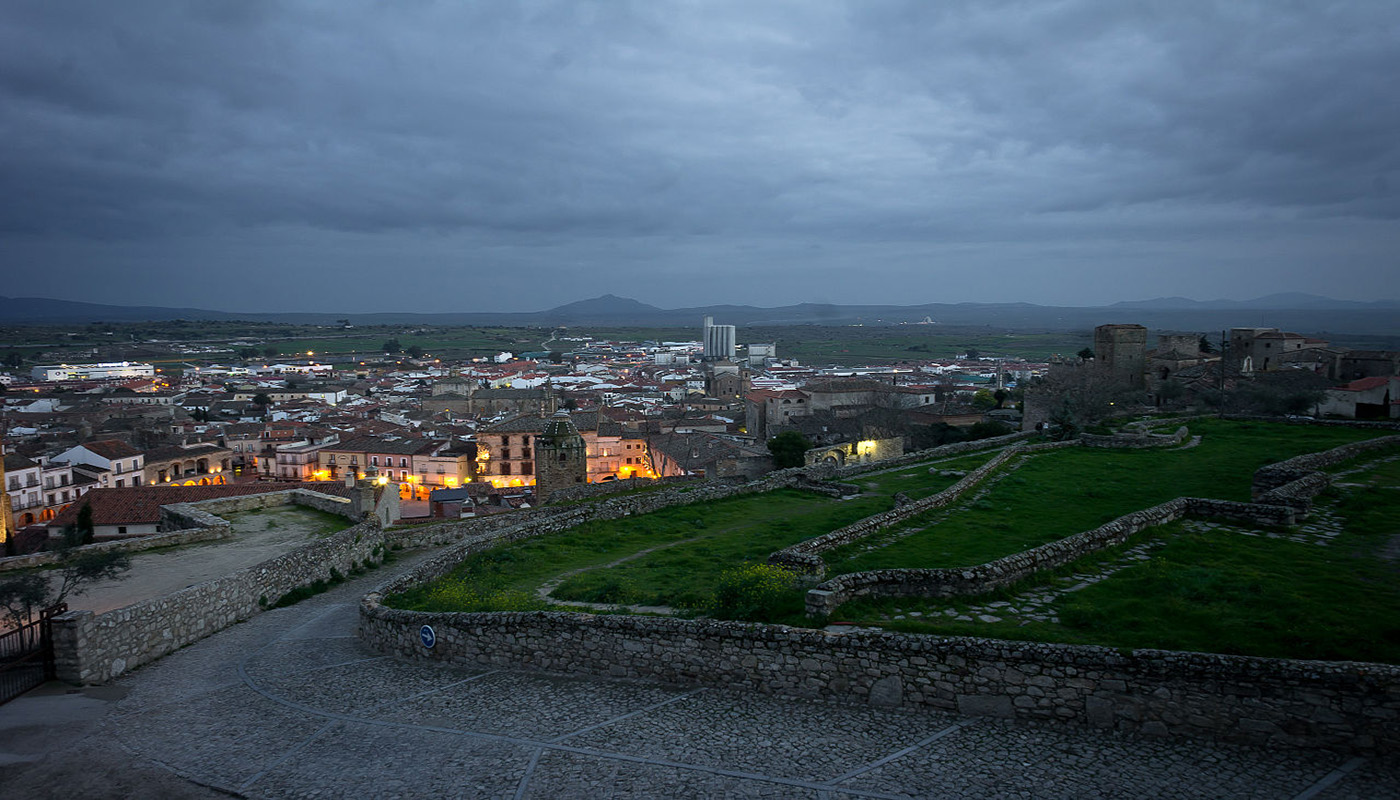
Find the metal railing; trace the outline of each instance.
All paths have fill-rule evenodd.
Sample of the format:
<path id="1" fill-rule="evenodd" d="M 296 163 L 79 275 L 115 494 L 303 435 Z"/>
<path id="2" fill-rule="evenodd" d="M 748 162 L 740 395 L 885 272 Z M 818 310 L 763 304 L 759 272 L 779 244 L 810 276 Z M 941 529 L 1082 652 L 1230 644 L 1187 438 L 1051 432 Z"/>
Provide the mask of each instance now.
<path id="1" fill-rule="evenodd" d="M 66 604 L 59 604 L 42 610 L 36 618 L 23 625 L 0 633 L 0 703 L 7 702 L 48 681 L 56 679 L 52 631 L 52 618 L 69 610 Z"/>

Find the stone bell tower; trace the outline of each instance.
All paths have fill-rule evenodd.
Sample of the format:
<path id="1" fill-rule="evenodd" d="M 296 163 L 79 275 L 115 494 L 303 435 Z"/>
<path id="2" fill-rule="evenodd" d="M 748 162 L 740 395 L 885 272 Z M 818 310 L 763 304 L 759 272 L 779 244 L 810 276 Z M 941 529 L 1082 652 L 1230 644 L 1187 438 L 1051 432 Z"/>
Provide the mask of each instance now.
<path id="1" fill-rule="evenodd" d="M 537 504 L 545 502 L 553 492 L 569 487 L 587 483 L 587 461 L 586 444 L 573 423 L 567 411 L 559 410 L 547 421 L 542 433 L 535 438 L 535 468 L 536 476 L 535 491 Z"/>

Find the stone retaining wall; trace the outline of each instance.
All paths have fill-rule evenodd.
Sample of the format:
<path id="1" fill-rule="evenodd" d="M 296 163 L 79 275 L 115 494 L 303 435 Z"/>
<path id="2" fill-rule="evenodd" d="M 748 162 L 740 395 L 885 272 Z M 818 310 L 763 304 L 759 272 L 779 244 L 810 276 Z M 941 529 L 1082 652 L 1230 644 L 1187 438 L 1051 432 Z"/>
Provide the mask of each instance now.
<path id="1" fill-rule="evenodd" d="M 1179 446 L 1190 436 L 1187 426 L 1181 426 L 1171 435 L 1149 433 L 1145 431 L 1120 433 L 1110 435 L 1080 434 L 1078 438 L 1082 445 L 1089 447 L 1120 449 L 1140 449 L 1162 447 Z"/>
<path id="2" fill-rule="evenodd" d="M 359 524 L 228 576 L 98 615 L 86 610 L 74 611 L 53 618 L 53 637 L 59 679 L 78 684 L 100 684 L 262 611 L 293 590 L 382 561 L 385 546 L 383 532 L 376 517 Z M 207 517 L 218 522 L 197 532 L 229 531 L 228 523 L 208 512 L 211 507 L 230 512 L 310 500 L 329 509 L 339 509 L 338 498 L 300 490 L 276 493 L 260 504 L 248 502 L 259 496 L 216 499 L 173 509 L 169 519 L 199 520 Z M 194 533 L 185 530 L 165 537 Z"/>
<path id="3" fill-rule="evenodd" d="M 758 480 L 740 483 L 721 481 L 688 482 L 683 485 L 646 493 L 613 497 L 574 507 L 549 506 L 482 517 L 448 521 L 440 524 L 422 525 L 389 531 L 388 537 L 396 546 L 411 547 L 448 544 L 465 538 L 483 535 L 528 522 L 552 525 L 555 517 L 578 520 L 574 525 L 584 521 L 605 520 L 644 514 L 672 507 L 711 502 L 744 495 L 768 492 L 784 488 L 807 488 L 812 477 L 802 467 L 774 472 Z"/>
<path id="4" fill-rule="evenodd" d="M 375 592 L 362 601 L 359 636 L 372 650 L 405 658 L 465 665 L 530 669 L 759 691 L 769 694 L 944 711 L 968 715 L 1070 722 L 1103 729 L 1153 735 L 1206 737 L 1254 745 L 1318 747 L 1370 753 L 1400 749 L 1400 668 L 1385 665 L 1291 661 L 1151 650 L 1124 652 L 1108 648 L 880 633 L 831 634 L 821 631 L 729 622 L 555 612 L 487 613 L 428 613 L 389 609 Z M 418 637 L 422 625 L 433 626 L 436 646 L 426 650 Z"/>
<path id="5" fill-rule="evenodd" d="M 96 615 L 91 611 L 72 611 L 52 619 L 58 679 L 78 684 L 100 684 L 258 613 L 289 592 L 319 580 L 331 580 L 333 571 L 346 575 L 358 565 L 379 562 L 382 552 L 382 537 L 376 520 L 370 520 L 281 556 L 221 578 L 199 584 L 171 594 Z"/>
<path id="6" fill-rule="evenodd" d="M 547 499 L 550 504 L 587 499 L 648 487 L 676 484 L 696 484 L 705 479 L 694 476 L 671 476 L 654 479 L 650 478 L 635 477 L 603 482 L 576 485 L 552 491 Z"/>
<path id="7" fill-rule="evenodd" d="M 806 598 L 806 613 L 819 619 L 828 616 L 840 605 L 860 597 L 913 597 L 936 598 L 979 595 L 1014 584 L 1038 572 L 1069 564 L 1087 555 L 1123 542 L 1137 532 L 1185 517 L 1223 518 L 1269 526 L 1292 525 L 1296 519 L 1290 508 L 1199 498 L 1177 498 L 1162 504 L 1123 516 L 1095 529 L 1077 534 L 979 565 L 961 568 L 872 570 L 837 576 L 808 591 Z"/>
<path id="8" fill-rule="evenodd" d="M 999 448 L 1037 437 L 1039 433 L 1032 431 L 1008 434 L 1003 436 L 964 442 L 949 444 L 905 454 L 901 456 L 876 463 L 849 465 L 835 469 L 832 473 L 833 477 L 846 478 L 868 473 L 898 468 L 975 452 Z"/>
<path id="9" fill-rule="evenodd" d="M 818 554 L 866 537 L 918 515 L 951 504 L 1012 458 L 1022 453 L 1022 447 L 1012 447 L 999 454 L 985 464 L 970 472 L 951 487 L 931 496 L 888 511 L 870 516 L 832 532 L 800 542 L 771 554 L 767 563 L 784 566 L 802 573 L 821 576 L 825 573 L 825 564 Z"/>
<path id="10" fill-rule="evenodd" d="M 1257 500 L 1270 491 L 1351 459 L 1371 450 L 1400 446 L 1400 436 L 1385 436 L 1344 445 L 1324 451 L 1306 454 L 1262 467 L 1254 473 L 1251 495 Z"/>

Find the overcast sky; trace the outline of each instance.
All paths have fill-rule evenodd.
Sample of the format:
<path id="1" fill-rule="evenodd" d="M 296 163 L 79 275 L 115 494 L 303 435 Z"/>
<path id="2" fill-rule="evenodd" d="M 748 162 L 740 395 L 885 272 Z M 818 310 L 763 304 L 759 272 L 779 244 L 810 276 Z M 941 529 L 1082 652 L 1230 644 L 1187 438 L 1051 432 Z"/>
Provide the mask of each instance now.
<path id="1" fill-rule="evenodd" d="M 251 2 L 7 0 L 0 8 L 0 294 L 247 311 L 536 310 L 609 292 L 668 308 L 706 304 L 998 302 L 1086 305 L 1172 295 L 1208 299 L 1300 291 L 1361 300 L 1400 297 L 1400 2 L 1188 2 L 739 1 L 735 2 Z"/>

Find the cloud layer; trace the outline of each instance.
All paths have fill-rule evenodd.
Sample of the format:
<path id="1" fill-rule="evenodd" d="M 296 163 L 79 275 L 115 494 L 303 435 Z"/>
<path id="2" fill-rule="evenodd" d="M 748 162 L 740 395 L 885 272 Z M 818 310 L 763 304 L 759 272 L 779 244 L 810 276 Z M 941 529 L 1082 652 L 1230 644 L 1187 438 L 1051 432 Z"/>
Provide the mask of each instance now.
<path id="1" fill-rule="evenodd" d="M 1400 7 L 1390 3 L 851 2 L 622 3 L 126 2 L 12 2 L 0 7 L 0 240 L 9 294 L 257 310 L 531 310 L 610 291 L 668 307 L 701 303 L 1008 301 L 1085 304 L 1168 294 L 1245 297 L 1292 289 L 1360 299 L 1397 295 L 1400 192 L 1400 109 L 1391 87 L 1400 67 Z"/>

